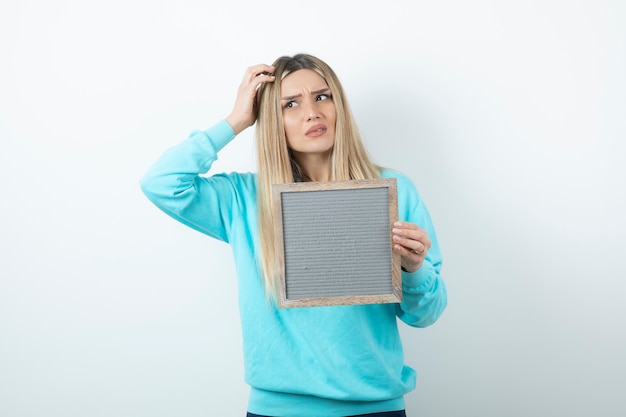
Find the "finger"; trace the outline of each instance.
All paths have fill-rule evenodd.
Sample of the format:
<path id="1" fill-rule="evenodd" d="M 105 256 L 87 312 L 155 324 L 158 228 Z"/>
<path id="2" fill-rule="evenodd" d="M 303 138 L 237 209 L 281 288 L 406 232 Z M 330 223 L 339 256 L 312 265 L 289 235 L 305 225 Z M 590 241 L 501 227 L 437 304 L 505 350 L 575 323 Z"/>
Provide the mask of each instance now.
<path id="1" fill-rule="evenodd" d="M 274 76 L 272 74 L 275 67 L 264 64 L 259 64 L 247 68 L 243 78 L 239 87 L 239 92 L 245 96 L 245 97 L 254 98 L 258 89 L 263 82 L 274 81 Z"/>
<path id="2" fill-rule="evenodd" d="M 400 245 L 408 251 L 407 256 L 413 258 L 416 256 L 425 256 L 431 245 L 431 242 L 426 232 L 420 228 L 414 225 L 405 223 L 405 227 L 394 227 L 392 230 L 394 243 Z"/>
<path id="3" fill-rule="evenodd" d="M 411 229 L 421 229 L 417 225 L 413 223 L 400 221 L 397 221 L 393 223 L 395 227 Z"/>
<path id="4" fill-rule="evenodd" d="M 249 67 L 247 70 L 245 78 L 249 81 L 253 80 L 257 77 L 261 75 L 268 75 L 273 73 L 275 68 L 272 66 L 264 64 L 260 64 Z"/>
<path id="5" fill-rule="evenodd" d="M 266 82 L 272 82 L 276 79 L 273 75 L 267 74 L 261 74 L 257 76 L 256 77 L 254 81 L 256 84 L 255 89 L 257 89 Z"/>
<path id="6" fill-rule="evenodd" d="M 394 222 L 393 228 L 401 231 L 401 234 L 408 236 L 418 236 L 426 233 L 424 230 L 415 224 L 408 222 L 399 222 Z"/>
<path id="7" fill-rule="evenodd" d="M 406 238 L 423 242 L 429 248 L 431 243 L 426 231 L 414 224 L 406 222 L 395 222 L 392 230 L 395 235 L 398 235 Z"/>
<path id="8" fill-rule="evenodd" d="M 398 253 L 401 257 L 401 264 L 408 269 L 414 270 L 413 269 L 414 266 L 417 266 L 422 264 L 425 258 L 425 253 L 421 255 L 416 254 L 414 251 L 397 244 L 393 246 L 394 251 Z"/>
<path id="9" fill-rule="evenodd" d="M 414 242 L 411 246 L 412 251 L 417 255 L 423 255 L 425 254 L 427 250 L 427 246 L 421 241 L 411 241 Z"/>
<path id="10" fill-rule="evenodd" d="M 428 249 L 429 245 L 429 241 L 411 239 L 394 234 L 393 239 L 394 243 L 401 246 L 410 252 L 416 255 L 424 255 Z"/>

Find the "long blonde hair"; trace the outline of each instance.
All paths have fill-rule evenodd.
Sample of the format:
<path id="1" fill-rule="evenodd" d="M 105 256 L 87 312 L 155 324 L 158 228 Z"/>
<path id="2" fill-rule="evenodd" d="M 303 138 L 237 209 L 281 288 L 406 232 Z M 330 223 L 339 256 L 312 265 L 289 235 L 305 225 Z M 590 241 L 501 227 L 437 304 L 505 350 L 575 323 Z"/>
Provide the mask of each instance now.
<path id="1" fill-rule="evenodd" d="M 288 148 L 283 122 L 281 102 L 281 82 L 290 73 L 303 69 L 313 70 L 323 78 L 329 86 L 336 111 L 335 142 L 330 155 L 331 165 L 330 179 L 335 181 L 380 178 L 379 169 L 370 159 L 365 148 L 339 79 L 331 68 L 319 58 L 306 54 L 297 54 L 292 57 L 282 56 L 273 62 L 275 81 L 263 84 L 259 89 L 256 102 L 258 113 L 256 124 L 256 140 L 258 164 L 258 196 L 259 230 L 261 248 L 260 263 L 268 297 L 274 299 L 277 293 L 277 279 L 280 275 L 280 267 L 275 245 L 276 222 L 272 196 L 272 185 L 303 180 L 301 170 Z"/>

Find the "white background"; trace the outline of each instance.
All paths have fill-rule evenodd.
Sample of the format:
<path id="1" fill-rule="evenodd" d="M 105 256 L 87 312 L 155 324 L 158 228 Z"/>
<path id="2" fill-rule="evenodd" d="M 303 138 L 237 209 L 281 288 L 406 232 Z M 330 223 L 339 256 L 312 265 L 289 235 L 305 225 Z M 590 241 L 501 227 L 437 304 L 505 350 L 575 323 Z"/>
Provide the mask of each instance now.
<path id="1" fill-rule="evenodd" d="M 309 2 L 211 1 L 11 1 L 0 5 L 0 414 L 4 417 L 95 417 L 244 416 L 248 392 L 244 382 L 234 268 L 229 247 L 183 226 L 161 213 L 139 192 L 138 179 L 166 148 L 185 138 L 192 130 L 207 128 L 228 114 L 245 67 L 299 52 L 310 52 L 329 62 L 343 82 L 370 151 L 377 163 L 399 169 L 413 178 L 430 208 L 442 246 L 450 305 L 438 323 L 424 330 L 401 326 L 408 363 L 418 370 L 418 388 L 407 396 L 407 412 L 413 417 L 622 416 L 626 414 L 625 192 L 626 124 L 626 3 L 618 0 L 464 1 Z M 253 133 L 250 128 L 222 152 L 214 171 L 254 170 Z"/>

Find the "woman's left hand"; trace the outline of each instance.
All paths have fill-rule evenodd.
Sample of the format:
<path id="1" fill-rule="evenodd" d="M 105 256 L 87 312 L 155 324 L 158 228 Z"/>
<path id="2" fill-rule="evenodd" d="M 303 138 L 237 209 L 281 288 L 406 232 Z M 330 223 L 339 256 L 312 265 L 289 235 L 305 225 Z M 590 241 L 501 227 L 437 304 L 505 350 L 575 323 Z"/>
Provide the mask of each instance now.
<path id="1" fill-rule="evenodd" d="M 408 272 L 416 272 L 421 266 L 431 245 L 431 242 L 426 232 L 415 224 L 406 222 L 395 222 L 392 229 L 393 239 L 393 249 L 401 255 L 401 264 L 404 270 Z"/>

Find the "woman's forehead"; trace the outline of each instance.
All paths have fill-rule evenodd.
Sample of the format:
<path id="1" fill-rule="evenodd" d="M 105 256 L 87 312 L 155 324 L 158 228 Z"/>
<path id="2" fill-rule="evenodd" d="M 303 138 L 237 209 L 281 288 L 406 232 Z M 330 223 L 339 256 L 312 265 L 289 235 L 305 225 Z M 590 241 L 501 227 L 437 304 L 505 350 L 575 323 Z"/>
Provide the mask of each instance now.
<path id="1" fill-rule="evenodd" d="M 300 94 L 304 90 L 315 91 L 329 86 L 324 79 L 319 74 L 312 70 L 308 69 L 302 69 L 293 72 L 288 75 L 282 80 L 281 87 L 281 96 Z"/>

